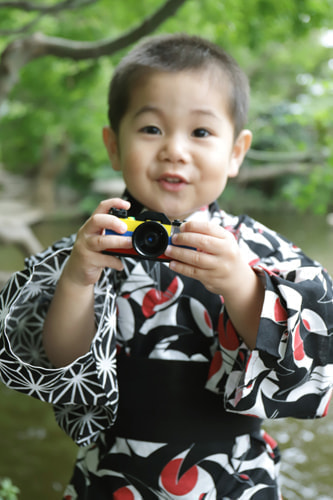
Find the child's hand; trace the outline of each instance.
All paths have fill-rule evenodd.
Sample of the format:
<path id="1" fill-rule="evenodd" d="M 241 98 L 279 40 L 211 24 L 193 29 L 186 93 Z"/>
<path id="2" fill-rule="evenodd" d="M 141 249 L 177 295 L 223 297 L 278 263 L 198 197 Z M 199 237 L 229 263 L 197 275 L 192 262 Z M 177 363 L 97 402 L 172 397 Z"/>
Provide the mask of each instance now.
<path id="1" fill-rule="evenodd" d="M 98 280 L 104 267 L 109 267 L 120 270 L 122 269 L 122 264 L 119 258 L 103 254 L 102 251 L 111 248 L 127 248 L 132 246 L 131 239 L 120 235 L 104 235 L 104 229 L 108 228 L 120 234 L 126 232 L 127 226 L 118 218 L 108 214 L 110 208 L 113 207 L 128 210 L 130 206 L 129 202 L 116 198 L 101 202 L 90 218 L 83 225 L 79 230 L 70 256 L 58 281 L 56 289 L 44 322 L 43 341 L 45 351 L 51 362 L 56 366 L 65 366 L 88 351 L 96 330 L 94 304 L 94 285 Z"/>
<path id="2" fill-rule="evenodd" d="M 174 236 L 172 241 L 177 245 L 183 245 L 196 248 L 197 250 L 186 249 L 170 245 L 165 252 L 171 260 L 170 267 L 176 272 L 198 280 L 210 291 L 223 296 L 226 309 L 235 329 L 252 350 L 255 346 L 257 333 L 264 296 L 264 286 L 259 277 L 253 270 L 242 255 L 239 247 L 232 233 L 213 223 L 206 222 L 188 221 L 181 226 L 181 232 Z"/>
<path id="3" fill-rule="evenodd" d="M 118 217 L 108 214 L 110 207 L 128 210 L 130 206 L 129 202 L 116 198 L 102 201 L 90 217 L 78 231 L 76 240 L 70 257 L 63 272 L 63 277 L 80 286 L 84 286 L 93 284 L 98 281 L 103 268 L 108 267 L 118 270 L 122 270 L 123 266 L 121 260 L 117 257 L 103 254 L 101 251 L 112 248 L 131 248 L 132 245 L 130 237 L 104 234 L 104 229 L 110 229 L 120 234 L 126 233 L 127 227 Z"/>
<path id="4" fill-rule="evenodd" d="M 233 287 L 233 282 L 238 279 L 241 270 L 244 266 L 244 261 L 242 257 L 237 243 L 234 237 L 231 233 L 215 223 L 209 222 L 202 222 L 190 221 L 184 223 L 180 229 L 181 232 L 173 236 L 172 242 L 176 245 L 183 245 L 196 248 L 198 250 L 193 250 L 182 248 L 175 246 L 169 246 L 166 253 L 170 258 L 175 260 L 171 263 L 172 270 L 187 276 L 201 281 L 208 290 L 217 294 L 223 294 Z"/>

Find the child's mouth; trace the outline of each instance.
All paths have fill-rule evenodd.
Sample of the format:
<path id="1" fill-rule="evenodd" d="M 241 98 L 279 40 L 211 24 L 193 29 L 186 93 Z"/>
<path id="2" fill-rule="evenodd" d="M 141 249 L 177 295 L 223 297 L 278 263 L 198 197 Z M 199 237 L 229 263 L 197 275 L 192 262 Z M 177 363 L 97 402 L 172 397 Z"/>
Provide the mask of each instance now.
<path id="1" fill-rule="evenodd" d="M 164 189 L 168 191 L 178 191 L 184 188 L 188 183 L 183 177 L 179 176 L 171 176 L 165 175 L 167 176 L 160 177 L 158 180 L 159 183 L 163 188 Z"/>
<path id="2" fill-rule="evenodd" d="M 178 178 L 165 178 L 164 180 L 167 182 L 174 183 L 178 183 L 182 182 L 182 180 Z"/>

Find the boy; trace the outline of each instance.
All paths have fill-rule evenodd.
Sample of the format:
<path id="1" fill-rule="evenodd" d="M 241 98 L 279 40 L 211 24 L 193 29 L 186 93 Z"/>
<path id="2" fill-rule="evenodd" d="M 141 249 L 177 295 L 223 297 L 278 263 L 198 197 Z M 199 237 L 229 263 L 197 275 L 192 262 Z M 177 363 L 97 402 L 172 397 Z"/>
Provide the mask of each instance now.
<path id="1" fill-rule="evenodd" d="M 35 379 L 29 393 L 54 404 L 59 424 L 80 444 L 90 445 L 80 450 L 72 481 L 65 493 L 65 499 L 157 499 L 161 498 L 280 499 L 278 480 L 278 451 L 274 442 L 261 429 L 261 418 L 292 416 L 310 419 L 325 415 L 331 391 L 331 336 L 333 329 L 332 282 L 323 269 L 286 240 L 246 216 L 233 217 L 220 210 L 215 201 L 223 191 L 228 178 L 236 176 L 251 142 L 251 132 L 245 129 L 249 84 L 233 58 L 206 40 L 185 35 L 165 35 L 147 39 L 128 54 L 115 71 L 109 91 L 109 127 L 103 128 L 103 140 L 114 169 L 122 172 L 127 188 L 123 198 L 103 201 L 73 239 L 65 239 L 28 262 L 27 268 L 4 293 L 8 313 L 4 321 L 3 378 L 7 385 L 27 391 L 27 380 Z M 106 255 L 105 250 L 132 248 L 125 222 L 108 213 L 110 208 L 126 209 L 134 217 L 147 209 L 165 213 L 170 220 L 186 220 L 166 251 L 170 264 Z M 47 360 L 43 367 L 37 353 L 34 363 L 22 349 L 22 339 L 15 329 L 19 317 L 28 312 L 30 317 L 38 318 Z M 19 355 L 19 375 L 11 368 Z M 116 235 L 105 235 L 104 228 L 114 231 Z"/>

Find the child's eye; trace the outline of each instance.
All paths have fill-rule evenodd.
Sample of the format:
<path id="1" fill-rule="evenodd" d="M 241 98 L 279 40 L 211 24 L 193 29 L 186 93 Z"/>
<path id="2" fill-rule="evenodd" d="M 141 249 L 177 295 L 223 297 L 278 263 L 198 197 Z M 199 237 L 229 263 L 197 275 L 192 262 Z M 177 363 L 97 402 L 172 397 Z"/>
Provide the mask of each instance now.
<path id="1" fill-rule="evenodd" d="M 156 135 L 160 135 L 161 134 L 161 130 L 158 127 L 154 126 L 146 126 L 142 128 L 141 127 L 140 132 L 142 132 L 148 134 Z"/>
<path id="2" fill-rule="evenodd" d="M 207 137 L 211 135 L 209 131 L 207 129 L 203 128 L 196 128 L 192 133 L 193 136 L 195 137 L 202 138 Z"/>

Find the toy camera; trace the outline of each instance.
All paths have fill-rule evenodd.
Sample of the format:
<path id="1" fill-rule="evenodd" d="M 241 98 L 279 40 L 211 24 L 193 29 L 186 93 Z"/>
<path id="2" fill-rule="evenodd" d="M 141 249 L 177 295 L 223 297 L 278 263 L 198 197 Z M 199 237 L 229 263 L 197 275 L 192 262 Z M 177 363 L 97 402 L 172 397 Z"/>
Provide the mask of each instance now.
<path id="1" fill-rule="evenodd" d="M 121 236 L 131 236 L 132 240 L 133 248 L 127 249 L 108 249 L 102 253 L 132 257 L 139 259 L 171 261 L 164 253 L 168 245 L 173 245 L 172 240 L 172 236 L 179 231 L 179 227 L 183 223 L 177 219 L 172 222 L 163 213 L 148 211 L 144 212 L 135 218 L 133 217 L 127 217 L 127 211 L 123 209 L 110 208 L 109 213 L 118 217 L 126 224 L 128 229 L 126 233 L 121 234 Z M 120 235 L 112 230 L 106 229 L 104 233 L 108 235 L 115 234 Z"/>

